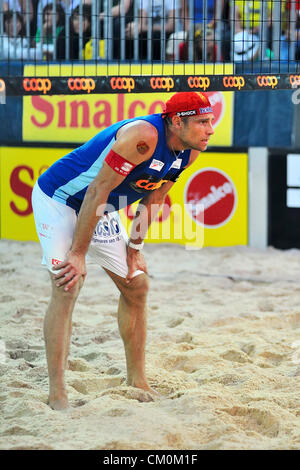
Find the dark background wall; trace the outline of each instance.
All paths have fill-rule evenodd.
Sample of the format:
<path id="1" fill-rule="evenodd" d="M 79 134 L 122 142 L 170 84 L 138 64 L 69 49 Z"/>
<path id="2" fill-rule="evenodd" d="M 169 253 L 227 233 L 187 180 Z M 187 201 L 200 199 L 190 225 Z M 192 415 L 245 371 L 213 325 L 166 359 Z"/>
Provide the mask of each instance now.
<path id="1" fill-rule="evenodd" d="M 293 90 L 257 90 L 255 91 L 245 91 L 235 93 L 234 108 L 234 146 L 241 147 L 257 146 L 268 147 L 292 147 L 292 135 L 294 112 L 294 106 L 292 99 Z"/>

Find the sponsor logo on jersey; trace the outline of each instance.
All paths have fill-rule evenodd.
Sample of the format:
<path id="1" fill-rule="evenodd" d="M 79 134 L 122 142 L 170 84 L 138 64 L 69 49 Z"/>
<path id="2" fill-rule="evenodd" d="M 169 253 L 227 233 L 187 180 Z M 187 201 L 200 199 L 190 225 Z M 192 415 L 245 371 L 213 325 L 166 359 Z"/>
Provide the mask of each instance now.
<path id="1" fill-rule="evenodd" d="M 60 265 L 58 264 L 63 263 L 61 262 L 63 261 L 52 258 L 52 265 Z"/>
<path id="2" fill-rule="evenodd" d="M 179 169 L 181 168 L 182 160 L 183 159 L 177 158 L 172 164 L 170 168 L 170 169 L 172 168 Z"/>
<path id="3" fill-rule="evenodd" d="M 95 229 L 94 234 L 94 239 L 98 237 L 102 237 L 106 238 L 113 237 L 120 234 L 120 227 L 118 222 L 115 217 L 108 218 L 104 218 L 104 217 L 99 220 L 99 221 Z"/>
<path id="4" fill-rule="evenodd" d="M 140 193 L 145 193 L 158 189 L 164 184 L 169 181 L 168 179 L 164 179 L 158 178 L 157 177 L 145 174 L 145 175 L 140 176 L 138 180 L 130 182 L 129 185 L 132 189 Z"/>
<path id="5" fill-rule="evenodd" d="M 159 171 L 163 168 L 164 164 L 164 163 L 158 160 L 154 159 L 153 159 L 149 167 L 149 169 L 153 169 Z"/>

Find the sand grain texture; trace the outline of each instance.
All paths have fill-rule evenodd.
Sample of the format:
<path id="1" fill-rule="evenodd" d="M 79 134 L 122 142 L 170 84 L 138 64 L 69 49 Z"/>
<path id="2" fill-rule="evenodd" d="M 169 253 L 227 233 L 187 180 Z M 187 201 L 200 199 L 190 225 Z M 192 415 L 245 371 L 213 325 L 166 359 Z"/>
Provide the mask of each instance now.
<path id="1" fill-rule="evenodd" d="M 146 402 L 142 391 L 126 386 L 123 346 L 118 332 L 116 316 L 118 293 L 110 279 L 94 265 L 88 265 L 88 275 L 73 316 L 73 331 L 69 365 L 66 378 L 71 408 L 63 413 L 55 412 L 47 406 L 48 383 L 43 336 L 43 318 L 50 291 L 47 272 L 40 268 L 40 246 L 35 243 L 24 243 L 1 240 L 0 245 L 0 412 L 0 449 L 278 449 L 300 449 L 300 268 L 300 252 L 296 250 L 280 251 L 270 248 L 264 252 L 246 247 L 208 248 L 197 251 L 186 251 L 183 247 L 146 245 L 145 251 L 151 283 L 148 305 L 147 369 L 150 383 L 162 396 L 156 402 Z"/>

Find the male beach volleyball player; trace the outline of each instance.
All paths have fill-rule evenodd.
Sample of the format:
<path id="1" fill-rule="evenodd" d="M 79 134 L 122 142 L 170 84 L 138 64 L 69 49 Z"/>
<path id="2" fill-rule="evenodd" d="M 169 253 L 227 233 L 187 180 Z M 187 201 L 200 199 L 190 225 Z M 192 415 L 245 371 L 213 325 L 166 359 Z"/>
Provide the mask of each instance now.
<path id="1" fill-rule="evenodd" d="M 52 291 L 50 302 L 45 316 L 44 329 L 50 388 L 49 405 L 56 410 L 68 408 L 68 402 L 64 380 L 64 375 L 69 349 L 73 308 L 86 274 L 85 257 L 87 253 L 103 268 L 115 283 L 120 292 L 118 319 L 119 330 L 124 343 L 127 369 L 127 384 L 145 390 L 145 399 L 151 398 L 152 391 L 145 376 L 146 304 L 148 285 L 146 264 L 142 253 L 143 239 L 150 224 L 157 214 L 166 195 L 182 171 L 190 165 L 207 146 L 210 137 L 214 132 L 212 127 L 213 115 L 210 101 L 204 93 L 183 92 L 173 95 L 166 103 L 164 113 L 131 119 L 116 123 L 99 133 L 85 144 L 60 159 L 41 175 L 33 189 L 32 202 L 36 226 L 43 252 L 43 262 L 50 272 Z M 118 210 L 140 199 L 129 241 L 118 214 Z"/>

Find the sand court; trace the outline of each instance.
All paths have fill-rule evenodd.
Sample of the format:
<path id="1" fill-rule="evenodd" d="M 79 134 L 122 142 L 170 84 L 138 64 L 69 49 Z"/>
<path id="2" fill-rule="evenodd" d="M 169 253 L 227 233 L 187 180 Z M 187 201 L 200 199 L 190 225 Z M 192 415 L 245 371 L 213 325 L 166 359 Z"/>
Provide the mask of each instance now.
<path id="1" fill-rule="evenodd" d="M 300 449 L 300 393 L 300 254 L 298 250 L 279 251 L 272 248 L 262 251 L 246 247 L 206 248 L 196 251 L 186 251 L 183 247 L 167 245 L 146 245 L 145 251 L 150 277 L 150 290 L 148 302 L 147 372 L 150 384 L 161 396 L 154 402 L 142 391 L 125 385 L 126 370 L 124 352 L 117 325 L 117 290 L 106 274 L 95 265 L 88 264 L 88 275 L 73 314 L 73 332 L 66 381 L 71 407 L 67 412 L 55 412 L 47 406 L 48 382 L 43 333 L 43 319 L 50 292 L 48 273 L 40 267 L 41 250 L 38 243 L 0 240 L 0 410 L 0 449 L 268 449 Z"/>

